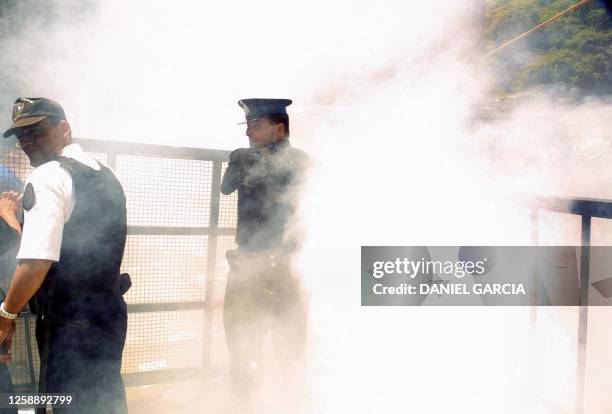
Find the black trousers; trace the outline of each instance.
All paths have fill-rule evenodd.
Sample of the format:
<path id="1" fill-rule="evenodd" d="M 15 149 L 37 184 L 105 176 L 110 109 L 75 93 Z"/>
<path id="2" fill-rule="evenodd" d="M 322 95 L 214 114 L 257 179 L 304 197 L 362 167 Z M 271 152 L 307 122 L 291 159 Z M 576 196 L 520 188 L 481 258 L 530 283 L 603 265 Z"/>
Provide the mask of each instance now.
<path id="1" fill-rule="evenodd" d="M 223 319 L 230 361 L 230 366 L 234 391 L 243 396 L 247 396 L 258 387 L 261 380 L 262 354 L 264 341 L 269 333 L 272 337 L 276 361 L 287 375 L 293 375 L 292 369 L 302 364 L 306 335 L 307 313 L 307 300 L 298 277 L 292 271 L 288 257 L 277 256 L 272 259 L 270 254 L 246 255 L 234 251 L 228 253 L 231 269 L 228 277 L 225 294 Z"/>
<path id="2" fill-rule="evenodd" d="M 122 355 L 127 329 L 127 307 L 121 295 L 100 301 L 95 307 L 95 300 L 89 303 L 90 310 L 70 320 L 57 317 L 39 317 L 37 321 L 36 333 L 41 362 L 40 392 L 53 393 L 74 393 L 76 401 L 68 408 L 52 408 L 55 413 L 119 414 L 128 412 L 124 384 L 120 375 Z"/>

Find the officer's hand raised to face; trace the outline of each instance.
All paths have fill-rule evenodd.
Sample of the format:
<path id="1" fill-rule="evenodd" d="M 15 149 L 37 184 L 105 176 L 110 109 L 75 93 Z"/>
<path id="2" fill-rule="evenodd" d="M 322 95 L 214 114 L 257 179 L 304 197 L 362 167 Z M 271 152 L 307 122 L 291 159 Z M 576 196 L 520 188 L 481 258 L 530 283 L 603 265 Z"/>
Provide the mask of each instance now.
<path id="1" fill-rule="evenodd" d="M 21 227 L 18 220 L 16 216 L 17 206 L 20 201 L 18 193 L 10 191 L 11 192 L 2 192 L 0 195 L 0 218 L 4 220 L 5 222 L 19 233 L 21 233 Z"/>

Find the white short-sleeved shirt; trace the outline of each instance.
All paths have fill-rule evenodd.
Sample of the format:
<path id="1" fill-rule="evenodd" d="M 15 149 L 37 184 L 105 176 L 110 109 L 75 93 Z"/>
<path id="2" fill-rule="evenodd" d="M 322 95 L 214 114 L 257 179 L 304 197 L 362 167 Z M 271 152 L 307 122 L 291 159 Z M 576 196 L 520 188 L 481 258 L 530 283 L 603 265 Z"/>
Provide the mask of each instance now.
<path id="1" fill-rule="evenodd" d="M 31 184 L 34 190 L 35 203 L 29 211 L 24 211 L 24 226 L 22 232 L 22 237 L 19 251 L 17 255 L 17 259 L 43 259 L 55 261 L 59 261 L 64 225 L 69 219 L 75 204 L 72 178 L 68 172 L 63 169 L 57 161 L 50 161 L 34 169 L 26 181 L 26 185 Z M 74 159 L 96 170 L 100 169 L 98 162 L 84 152 L 81 146 L 77 144 L 71 144 L 63 148 L 59 155 Z"/>

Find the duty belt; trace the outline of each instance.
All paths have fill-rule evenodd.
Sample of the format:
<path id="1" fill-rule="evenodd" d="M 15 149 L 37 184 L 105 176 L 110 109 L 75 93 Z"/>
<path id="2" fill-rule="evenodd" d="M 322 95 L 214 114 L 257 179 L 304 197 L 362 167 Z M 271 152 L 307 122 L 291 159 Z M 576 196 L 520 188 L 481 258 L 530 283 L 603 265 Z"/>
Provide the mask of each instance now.
<path id="1" fill-rule="evenodd" d="M 123 295 L 131 288 L 131 279 L 129 274 L 124 273 L 110 279 L 104 284 L 99 283 L 76 287 L 70 286 L 70 291 L 76 290 L 81 298 L 86 296 L 95 297 L 99 297 L 107 295 Z M 38 292 L 29 300 L 30 313 L 50 316 L 53 303 L 57 299 L 62 300 L 61 289 L 67 286 L 58 286 L 58 281 L 54 280 L 47 286 L 46 292 Z"/>
<path id="2" fill-rule="evenodd" d="M 266 303 L 273 309 L 280 309 L 298 301 L 301 283 L 292 270 L 290 264 L 290 256 L 283 252 L 279 253 L 270 251 L 254 252 L 247 252 L 239 250 L 231 250 L 226 253 L 232 272 L 226 289 L 246 289 L 252 295 L 257 296 L 262 303 Z"/>

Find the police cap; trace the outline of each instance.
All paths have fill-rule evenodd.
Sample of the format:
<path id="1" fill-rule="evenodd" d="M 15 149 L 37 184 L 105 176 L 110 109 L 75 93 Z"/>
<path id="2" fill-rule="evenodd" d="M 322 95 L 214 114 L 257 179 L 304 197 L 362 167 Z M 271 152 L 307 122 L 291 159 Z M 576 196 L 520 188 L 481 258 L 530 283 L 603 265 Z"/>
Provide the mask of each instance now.
<path id="1" fill-rule="evenodd" d="M 13 125 L 3 133 L 4 139 L 14 134 L 15 129 L 27 126 L 33 125 L 50 116 L 56 118 L 64 120 L 66 119 L 64 111 L 60 105 L 56 102 L 45 98 L 33 98 L 21 97 L 14 101 L 12 116 Z"/>
<path id="2" fill-rule="evenodd" d="M 286 107 L 292 103 L 292 100 L 288 99 L 274 99 L 255 98 L 251 99 L 243 99 L 238 101 L 238 105 L 244 110 L 245 114 L 246 122 L 253 121 L 264 116 L 274 114 L 287 114 Z"/>

